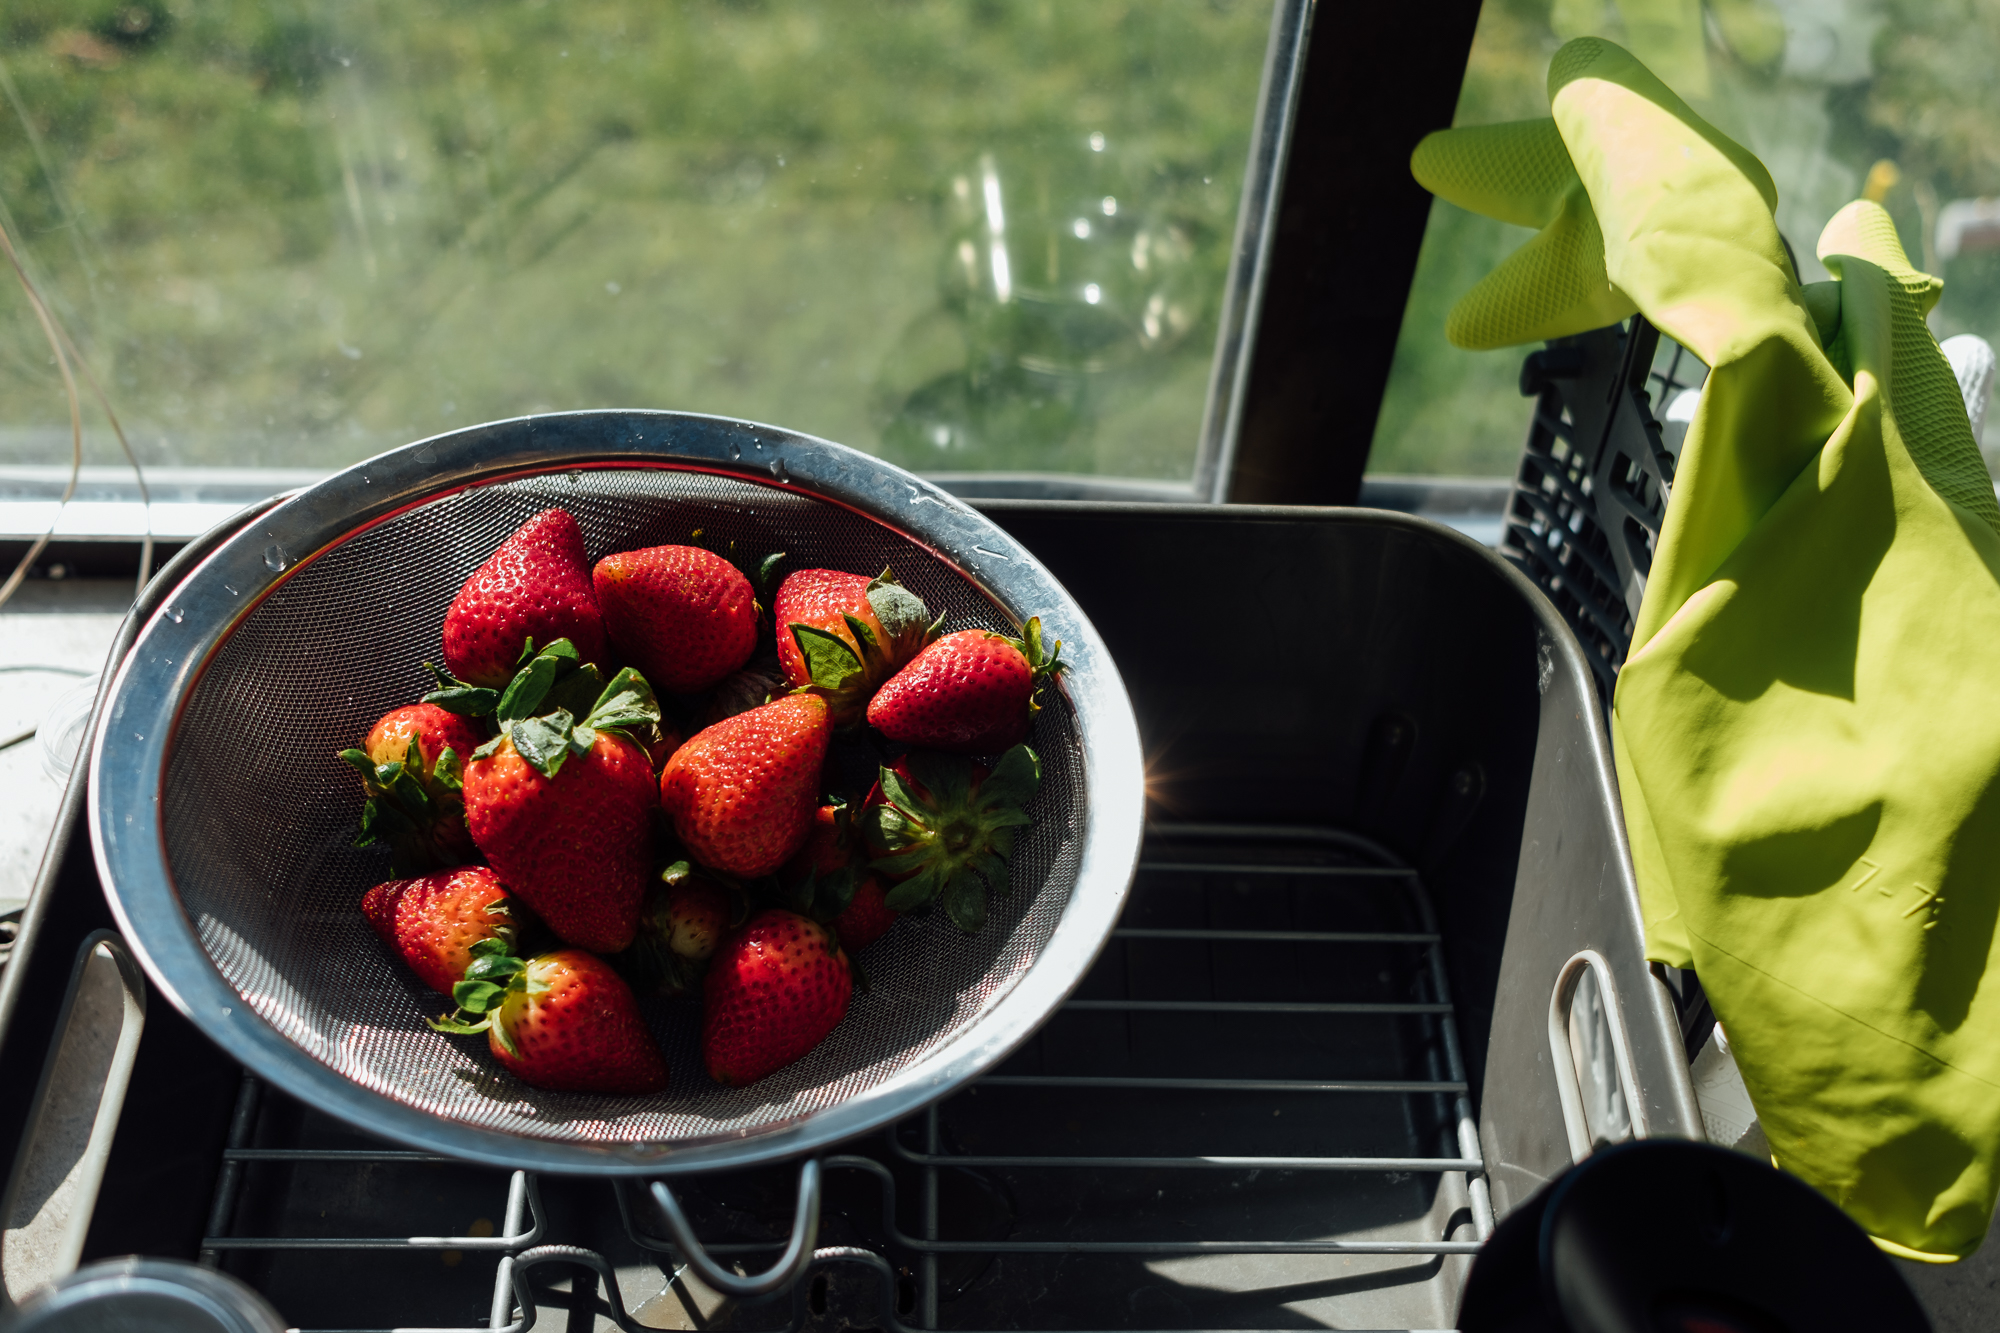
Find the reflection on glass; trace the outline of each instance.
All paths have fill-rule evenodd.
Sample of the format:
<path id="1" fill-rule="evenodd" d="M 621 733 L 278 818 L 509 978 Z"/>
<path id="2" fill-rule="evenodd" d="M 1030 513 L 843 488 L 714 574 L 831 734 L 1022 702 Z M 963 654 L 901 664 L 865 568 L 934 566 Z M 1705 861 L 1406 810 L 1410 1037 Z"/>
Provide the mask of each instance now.
<path id="1" fill-rule="evenodd" d="M 297 1 L 17 0 L 0 10 L 0 215 L 89 354 L 150 461 L 331 467 L 437 430 L 523 412 L 605 405 L 686 408 L 770 420 L 868 448 L 918 468 L 1071 470 L 1169 478 L 1189 475 L 1271 9 L 1265 0 L 1002 0 L 784 5 L 746 0 Z M 0 462 L 51 462 L 67 451 L 65 398 L 32 319 L 14 297 L 0 305 Z"/>
<path id="2" fill-rule="evenodd" d="M 1120 207 L 1118 196 L 1146 198 L 1148 182 L 1136 179 L 1101 131 L 1067 144 L 1015 155 L 983 154 L 974 168 L 951 179 L 947 235 L 934 306 L 909 325 L 889 359 L 882 390 L 892 414 L 882 440 L 890 455 L 948 469 L 1067 470 L 1092 453 L 1105 416 L 1126 396 L 1173 391 L 1177 367 L 1207 364 L 1223 255 L 1197 252 L 1200 217 L 1160 181 L 1151 182 L 1148 211 Z"/>
<path id="3" fill-rule="evenodd" d="M 1970 332 L 2000 343 L 2000 81 L 2000 3 L 1940 5 L 1927 0 L 1485 0 L 1455 123 L 1472 124 L 1547 115 L 1545 79 L 1549 57 L 1564 39 L 1595 33 L 1626 45 L 1709 119 L 1761 157 L 1779 186 L 1778 221 L 1808 282 L 1827 276 L 1812 254 L 1824 222 L 1847 201 L 1866 194 L 1889 208 L 1913 262 L 1946 279 L 1945 292 L 1930 322 L 1939 339 Z M 1526 426 L 1527 404 L 1516 391 L 1521 351 L 1461 352 L 1443 341 L 1444 314 L 1461 293 L 1527 238 L 1528 233 L 1439 203 L 1433 207 L 1369 464 L 1373 472 L 1502 475 L 1514 471 Z M 1988 438 L 1989 466 L 2000 456 L 2000 438 Z"/>

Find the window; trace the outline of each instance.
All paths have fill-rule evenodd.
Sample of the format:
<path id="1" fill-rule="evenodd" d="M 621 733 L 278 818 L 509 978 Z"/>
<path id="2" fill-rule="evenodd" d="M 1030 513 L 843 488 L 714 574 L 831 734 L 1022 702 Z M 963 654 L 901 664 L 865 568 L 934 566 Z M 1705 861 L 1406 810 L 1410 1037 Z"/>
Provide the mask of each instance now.
<path id="1" fill-rule="evenodd" d="M 1191 476 L 1271 18 L 1269 0 L 869 0 L 797 6 L 744 0 L 295 0 L 16 0 L 0 19 L 0 217 L 102 380 L 148 465 L 326 471 L 437 431 L 521 413 L 596 406 L 671 407 L 767 420 L 857 446 L 921 471 L 1077 472 L 1184 481 Z M 68 404 L 39 326 L 12 287 L 0 297 L 0 465 L 67 462 Z M 88 462 L 120 462 L 108 433 L 92 427 Z"/>
<path id="2" fill-rule="evenodd" d="M 1812 255 L 1823 224 L 1845 203 L 1866 193 L 1888 207 L 1912 261 L 1947 283 L 1931 323 L 1939 339 L 1970 332 L 2000 344 L 2000 70 L 2000 4 L 1979 0 L 1486 0 L 1455 121 L 1464 125 L 1546 115 L 1547 60 L 1564 39 L 1594 33 L 1625 44 L 1712 122 L 1756 153 L 1771 171 L 1780 192 L 1778 221 L 1808 282 L 1828 276 Z M 1515 387 L 1524 349 L 1474 353 L 1452 349 L 1443 338 L 1444 315 L 1456 298 L 1529 235 L 1438 201 L 1432 211 L 1368 465 L 1377 473 L 1502 476 L 1515 470 L 1529 409 Z M 1987 426 L 1989 467 L 2000 444 L 2000 420 Z"/>

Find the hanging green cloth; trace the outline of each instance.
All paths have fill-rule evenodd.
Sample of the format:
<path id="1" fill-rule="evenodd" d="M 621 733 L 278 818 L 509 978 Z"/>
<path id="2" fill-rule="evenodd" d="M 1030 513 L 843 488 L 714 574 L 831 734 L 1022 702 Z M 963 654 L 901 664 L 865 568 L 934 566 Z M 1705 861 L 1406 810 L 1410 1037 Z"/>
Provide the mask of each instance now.
<path id="1" fill-rule="evenodd" d="M 1817 253 L 1837 281 L 1798 286 L 1772 218 L 1777 194 L 1762 164 L 1701 119 L 1621 47 L 1589 37 L 1562 47 L 1548 74 L 1553 120 L 1439 132 L 1419 145 L 1412 168 L 1427 188 L 1469 209 L 1543 230 L 1454 309 L 1447 333 L 1462 347 L 1496 347 L 1582 332 L 1638 311 L 1712 367 L 1684 448 L 1612 716 L 1614 747 L 1652 959 L 1697 970 L 1722 1020 L 1777 1161 L 1833 1198 L 1886 1248 L 1917 1259 L 1952 1260 L 1978 1248 L 1993 1212 L 2000 1141 L 2000 972 L 1994 954 L 2000 899 L 2000 513 L 1950 368 L 1924 322 L 1942 284 L 1910 268 L 1888 216 L 1872 202 L 1851 203 L 1826 226 Z"/>

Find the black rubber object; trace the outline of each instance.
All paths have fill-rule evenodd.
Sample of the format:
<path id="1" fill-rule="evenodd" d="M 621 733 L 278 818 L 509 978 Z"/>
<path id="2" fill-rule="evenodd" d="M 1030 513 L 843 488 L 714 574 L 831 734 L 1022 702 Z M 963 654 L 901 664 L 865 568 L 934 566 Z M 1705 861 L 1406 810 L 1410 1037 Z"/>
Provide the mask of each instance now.
<path id="1" fill-rule="evenodd" d="M 1840 1209 L 1802 1182 L 1741 1153 L 1683 1140 L 1657 1139 L 1610 1146 L 1573 1168 L 1503 1220 L 1471 1269 L 1458 1319 L 1460 1333 L 1802 1333 L 1841 1328 L 1867 1329 L 1874 1333 L 1928 1333 L 1931 1324 L 1893 1264 Z"/>

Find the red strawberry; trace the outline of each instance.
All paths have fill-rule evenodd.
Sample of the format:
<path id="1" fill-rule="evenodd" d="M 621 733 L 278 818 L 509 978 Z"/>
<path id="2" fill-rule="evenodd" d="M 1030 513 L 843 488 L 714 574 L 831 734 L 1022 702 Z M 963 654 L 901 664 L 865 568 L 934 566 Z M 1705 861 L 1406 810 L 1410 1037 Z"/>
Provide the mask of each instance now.
<path id="1" fill-rule="evenodd" d="M 490 868 L 471 866 L 412 879 L 395 880 L 376 885 L 363 896 L 361 909 L 372 927 L 432 989 L 449 994 L 473 961 L 472 946 L 483 940 L 497 940 L 510 952 L 517 934 L 506 891 Z"/>
<path id="2" fill-rule="evenodd" d="M 660 802 L 695 861 L 746 880 L 774 872 L 803 844 L 810 825 L 831 733 L 827 704 L 813 694 L 791 694 L 706 728 L 687 741 L 668 761 L 660 777 Z"/>
<path id="3" fill-rule="evenodd" d="M 938 635 L 921 600 L 899 586 L 888 569 L 874 579 L 834 570 L 814 569 L 794 572 L 780 586 L 774 602 L 779 663 L 787 678 L 797 687 L 816 686 L 832 706 L 834 726 L 844 728 L 858 724 L 873 693 Z"/>
<path id="4" fill-rule="evenodd" d="M 445 663 L 456 677 L 475 686 L 502 688 L 514 674 L 525 642 L 531 638 L 538 648 L 563 637 L 573 641 L 585 662 L 605 661 L 605 628 L 593 593 L 582 533 L 575 519 L 564 510 L 550 509 L 526 521 L 462 586 L 445 617 L 443 636 Z"/>
<path id="5" fill-rule="evenodd" d="M 704 987 L 702 1047 L 705 1066 L 713 1079 L 731 1087 L 749 1084 L 800 1058 L 820 1043 L 845 1015 L 854 982 L 847 958 L 826 928 L 798 914 L 769 908 L 757 914 L 723 943 L 711 963 Z"/>
<path id="6" fill-rule="evenodd" d="M 780 873 L 788 887 L 802 888 L 809 879 L 814 883 L 812 914 L 821 919 L 835 913 L 833 923 L 844 950 L 858 953 L 893 926 L 898 914 L 886 908 L 881 880 L 868 865 L 868 856 L 846 802 L 836 801 L 819 807 L 805 844 Z"/>
<path id="7" fill-rule="evenodd" d="M 969 630 L 947 635 L 925 649 L 877 693 L 867 709 L 867 720 L 891 741 L 962 753 L 993 753 L 1020 743 L 1027 737 L 1030 715 L 1039 708 L 1033 697 L 1040 680 L 1068 669 L 1059 659 L 1060 640 L 1045 655 L 1038 616 L 1029 620 L 1021 641 L 987 631 Z"/>
<path id="8" fill-rule="evenodd" d="M 722 937 L 732 927 L 734 914 L 728 891 L 713 881 L 694 873 L 666 887 L 663 917 L 659 920 L 669 948 L 678 956 L 693 962 L 706 962 L 713 954 Z"/>
<path id="9" fill-rule="evenodd" d="M 843 618 L 848 614 L 857 617 L 878 637 L 881 632 L 880 622 L 865 596 L 871 578 L 831 569 L 808 569 L 793 572 L 781 582 L 774 604 L 774 617 L 780 627 L 800 623 L 838 636 L 858 653 L 859 644 Z M 803 687 L 812 683 L 809 668 L 792 635 L 781 633 L 776 640 L 780 666 L 793 685 Z"/>
<path id="10" fill-rule="evenodd" d="M 404 759 L 410 738 L 419 739 L 426 778 L 445 748 L 454 749 L 462 762 L 487 738 L 476 722 L 429 703 L 418 703 L 397 708 L 384 715 L 370 731 L 362 747 L 372 762 L 378 765 Z"/>
<path id="11" fill-rule="evenodd" d="M 467 764 L 465 782 L 466 812 L 473 839 L 506 883 L 566 942 L 601 952 L 617 952 L 633 939 L 651 862 L 651 810 L 655 802 L 652 769 L 643 749 L 631 740 L 600 730 L 584 753 L 571 755 L 554 777 L 542 772 L 518 751 L 512 738 L 502 738 L 491 754 Z"/>
<path id="12" fill-rule="evenodd" d="M 630 988 L 609 965 L 580 949 L 559 950 L 524 962 L 492 946 L 481 946 L 479 958 L 452 993 L 460 1006 L 455 1016 L 431 1022 L 437 1030 L 458 1033 L 486 1032 L 493 1056 L 528 1084 L 549 1090 L 639 1095 L 664 1091 L 669 1078 L 664 1058 L 643 1021 Z"/>
<path id="13" fill-rule="evenodd" d="M 648 891 L 637 934 L 631 946 L 612 960 L 640 993 L 677 996 L 697 985 L 718 943 L 736 922 L 737 905 L 729 890 L 695 871 L 683 860 L 664 873 L 665 883 L 652 886 Z"/>
<path id="14" fill-rule="evenodd" d="M 392 849 L 391 874 L 402 875 L 473 860 L 476 853 L 465 823 L 461 794 L 462 764 L 485 739 L 477 723 L 425 702 L 394 709 L 375 723 L 361 749 L 342 750 L 339 757 L 361 774 L 365 798 L 357 847 L 387 844 Z"/>
<path id="15" fill-rule="evenodd" d="M 886 893 L 878 877 L 870 875 L 861 880 L 847 906 L 834 921 L 834 929 L 847 949 L 858 953 L 886 933 L 899 919 L 900 914 L 887 906 Z"/>
<path id="16" fill-rule="evenodd" d="M 575 645 L 558 639 L 524 665 L 493 705 L 503 733 L 479 748 L 465 769 L 466 818 L 474 840 L 504 880 L 564 941 L 601 952 L 616 952 L 631 943 L 651 866 L 652 824 L 657 798 L 652 763 L 635 735 L 659 726 L 661 712 L 646 680 L 628 667 L 604 683 L 593 665 L 578 662 Z"/>
<path id="17" fill-rule="evenodd" d="M 987 889 L 1006 894 L 1015 830 L 1032 822 L 1024 808 L 1040 785 L 1040 759 L 1024 744 L 1005 752 L 990 772 L 963 756 L 913 750 L 894 766 L 880 769 L 878 784 L 859 820 L 866 844 L 876 856 L 871 867 L 897 883 L 884 898 L 887 909 L 907 913 L 937 898 L 952 922 L 969 933 L 985 924 Z"/>
<path id="18" fill-rule="evenodd" d="M 757 639 L 757 607 L 750 581 L 728 561 L 706 550 L 690 546 L 662 546 L 610 555 L 598 562 L 591 578 L 611 643 L 643 672 L 655 689 L 682 694 L 704 690 L 744 665 L 755 650 Z"/>

